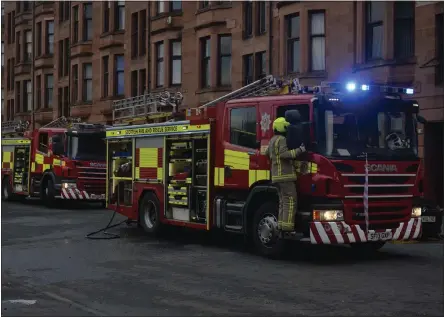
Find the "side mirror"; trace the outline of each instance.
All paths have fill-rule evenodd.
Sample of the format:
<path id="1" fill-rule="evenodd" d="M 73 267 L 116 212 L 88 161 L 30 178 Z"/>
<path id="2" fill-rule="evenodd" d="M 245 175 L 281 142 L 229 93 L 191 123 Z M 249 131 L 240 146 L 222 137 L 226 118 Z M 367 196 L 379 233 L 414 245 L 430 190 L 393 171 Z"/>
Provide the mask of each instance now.
<path id="1" fill-rule="evenodd" d="M 427 120 L 423 117 L 421 115 L 417 115 L 417 121 L 422 124 L 426 124 L 427 122 Z"/>

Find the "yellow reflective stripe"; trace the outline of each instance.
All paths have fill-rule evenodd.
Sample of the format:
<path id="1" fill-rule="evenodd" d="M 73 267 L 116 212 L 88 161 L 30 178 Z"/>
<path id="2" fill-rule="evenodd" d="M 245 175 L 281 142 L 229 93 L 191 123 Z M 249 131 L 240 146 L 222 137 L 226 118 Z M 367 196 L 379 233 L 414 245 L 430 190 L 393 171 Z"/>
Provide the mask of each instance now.
<path id="1" fill-rule="evenodd" d="M 215 168 L 214 173 L 214 185 L 217 186 L 224 186 L 224 168 Z"/>
<path id="2" fill-rule="evenodd" d="M 2 162 L 7 163 L 13 162 L 12 161 L 12 152 L 3 152 L 2 158 Z"/>
<path id="3" fill-rule="evenodd" d="M 31 140 L 27 139 L 8 139 L 4 140 L 2 140 L 1 143 L 3 145 L 17 145 L 30 144 L 31 142 Z"/>
<path id="4" fill-rule="evenodd" d="M 159 180 L 163 180 L 163 168 L 157 168 L 157 179 Z"/>
<path id="5" fill-rule="evenodd" d="M 45 171 L 51 168 L 51 164 L 43 164 L 43 171 Z"/>
<path id="6" fill-rule="evenodd" d="M 35 172 L 36 168 L 36 166 L 35 162 L 32 162 L 31 165 L 31 172 Z"/>
<path id="7" fill-rule="evenodd" d="M 289 197 L 290 204 L 289 204 L 290 206 L 289 210 L 288 223 L 291 224 L 292 224 L 294 208 L 294 201 L 292 196 Z"/>
<path id="8" fill-rule="evenodd" d="M 295 158 L 296 156 L 296 151 L 297 150 L 294 149 L 290 150 L 290 151 L 292 158 Z"/>
<path id="9" fill-rule="evenodd" d="M 38 164 L 44 164 L 44 156 L 42 154 L 38 154 L 38 152 L 35 157 L 35 162 Z"/>
<path id="10" fill-rule="evenodd" d="M 139 167 L 135 167 L 135 177 L 136 179 L 140 179 L 140 168 Z"/>
<path id="11" fill-rule="evenodd" d="M 140 148 L 139 163 L 139 167 L 153 168 L 157 168 L 158 166 L 158 148 Z"/>
<path id="12" fill-rule="evenodd" d="M 249 170 L 249 186 L 250 186 L 256 182 L 262 180 L 269 180 L 270 178 L 270 171 L 268 170 Z"/>
<path id="13" fill-rule="evenodd" d="M 229 150 L 225 150 L 224 153 L 224 164 L 225 166 L 229 166 L 233 169 L 238 170 L 249 170 L 250 163 L 250 159 L 248 153 L 244 152 Z"/>
<path id="14" fill-rule="evenodd" d="M 123 129 L 115 130 L 110 130 L 106 131 L 106 138 L 113 137 L 131 136 L 142 135 L 150 135 L 167 134 L 169 133 L 174 134 L 178 134 L 186 132 L 198 132 L 207 130 L 211 129 L 209 124 L 205 124 L 203 125 L 155 125 L 151 126 L 147 125 L 144 127 L 138 127 L 134 128 L 128 127 Z"/>
<path id="15" fill-rule="evenodd" d="M 276 158 L 276 162 L 278 166 L 278 174 L 279 176 L 282 175 L 282 168 L 280 160 L 279 145 L 279 143 L 280 137 L 278 137 L 275 142 L 274 147 Z"/>

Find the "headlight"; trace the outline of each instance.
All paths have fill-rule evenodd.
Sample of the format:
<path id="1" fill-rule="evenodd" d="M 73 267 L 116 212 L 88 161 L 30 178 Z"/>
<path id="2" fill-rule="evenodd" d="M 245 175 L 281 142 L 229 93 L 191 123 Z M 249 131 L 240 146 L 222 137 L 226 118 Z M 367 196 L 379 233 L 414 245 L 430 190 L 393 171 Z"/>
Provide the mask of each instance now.
<path id="1" fill-rule="evenodd" d="M 62 188 L 67 189 L 72 188 L 74 188 L 72 189 L 77 188 L 76 183 L 62 183 Z"/>
<path id="2" fill-rule="evenodd" d="M 420 207 L 415 207 L 413 208 L 412 209 L 412 217 L 421 217 L 422 212 L 422 208 Z"/>
<path id="3" fill-rule="evenodd" d="M 314 210 L 313 213 L 313 220 L 316 221 L 343 221 L 344 219 L 343 211 L 341 210 Z"/>

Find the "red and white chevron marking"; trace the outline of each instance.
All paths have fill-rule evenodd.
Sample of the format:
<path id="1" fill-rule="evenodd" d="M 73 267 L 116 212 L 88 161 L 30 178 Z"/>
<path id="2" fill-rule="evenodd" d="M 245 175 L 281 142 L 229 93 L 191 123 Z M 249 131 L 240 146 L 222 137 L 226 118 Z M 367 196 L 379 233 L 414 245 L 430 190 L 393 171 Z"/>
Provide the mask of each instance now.
<path id="1" fill-rule="evenodd" d="M 363 230 L 357 225 L 349 225 L 344 222 L 312 222 L 310 225 L 310 242 L 313 244 L 348 244 L 353 243 L 368 242 L 367 236 L 364 230 Z M 377 232 L 392 232 L 392 238 L 388 240 L 412 240 L 419 239 L 422 233 L 422 224 L 420 216 L 419 218 L 413 218 L 408 222 L 400 223 L 399 227 L 394 229 L 388 229 L 380 231 L 369 230 L 369 234 Z"/>
<path id="2" fill-rule="evenodd" d="M 62 188 L 61 193 L 61 198 L 63 199 L 78 200 L 103 200 L 105 199 L 105 195 L 88 194 L 86 191 L 82 191 L 78 189 L 67 188 L 69 189 Z"/>

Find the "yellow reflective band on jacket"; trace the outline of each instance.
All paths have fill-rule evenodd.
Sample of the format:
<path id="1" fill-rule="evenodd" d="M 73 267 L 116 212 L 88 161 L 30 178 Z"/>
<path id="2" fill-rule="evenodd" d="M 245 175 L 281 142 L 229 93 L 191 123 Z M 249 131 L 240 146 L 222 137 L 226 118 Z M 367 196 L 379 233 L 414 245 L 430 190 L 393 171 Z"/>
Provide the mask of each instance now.
<path id="1" fill-rule="evenodd" d="M 273 182 L 295 181 L 297 178 L 295 163 L 294 161 L 298 154 L 298 149 L 288 150 L 285 137 L 278 135 L 274 135 L 270 141 L 268 153 L 271 161 L 271 176 Z"/>

